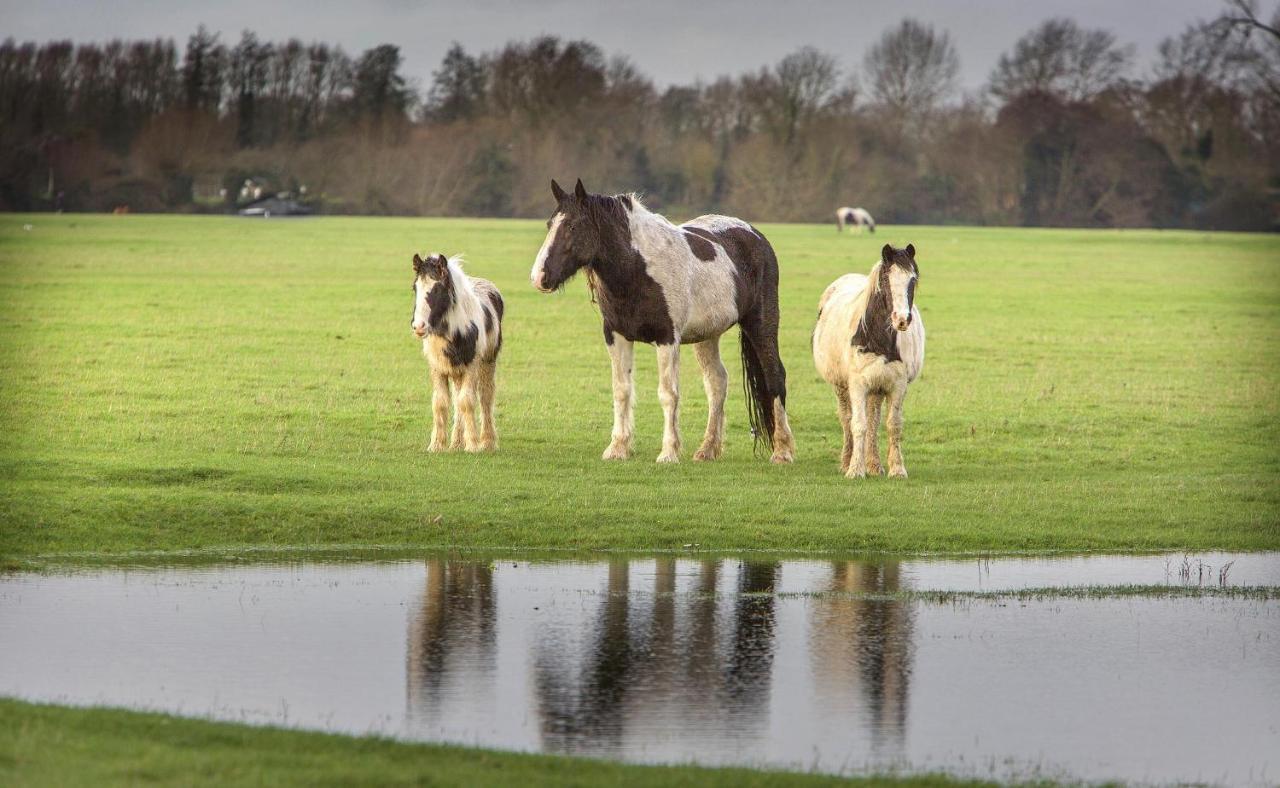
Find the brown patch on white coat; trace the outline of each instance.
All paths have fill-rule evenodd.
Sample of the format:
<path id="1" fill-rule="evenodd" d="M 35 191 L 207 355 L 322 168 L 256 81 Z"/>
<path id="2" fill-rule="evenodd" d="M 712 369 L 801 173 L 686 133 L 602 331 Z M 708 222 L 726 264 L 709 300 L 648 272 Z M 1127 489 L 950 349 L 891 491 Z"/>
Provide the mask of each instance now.
<path id="1" fill-rule="evenodd" d="M 819 302 L 819 313 L 812 339 L 812 350 L 817 371 L 835 388 L 839 417 L 844 433 L 841 470 L 849 479 L 881 474 L 876 435 L 882 403 L 887 406 L 886 424 L 889 435 L 889 476 L 905 478 L 907 474 L 901 453 L 902 409 L 908 385 L 920 374 L 924 362 L 925 330 L 918 310 L 913 303 L 919 273 L 913 244 L 900 251 L 887 244 L 882 248 L 882 259 L 873 266 L 869 276 L 846 274 L 827 288 Z"/>

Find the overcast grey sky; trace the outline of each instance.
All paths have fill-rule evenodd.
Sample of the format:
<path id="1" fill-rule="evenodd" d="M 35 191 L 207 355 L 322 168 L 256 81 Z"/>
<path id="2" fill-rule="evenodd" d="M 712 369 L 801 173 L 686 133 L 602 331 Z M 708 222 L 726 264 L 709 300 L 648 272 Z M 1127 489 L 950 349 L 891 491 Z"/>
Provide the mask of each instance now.
<path id="1" fill-rule="evenodd" d="M 672 0 L 514 2 L 510 0 L 251 0 L 96 0 L 0 0 L 0 36 L 39 40 L 62 38 L 84 41 L 124 37 L 173 37 L 181 45 L 201 22 L 233 44 L 245 27 L 272 41 L 291 37 L 340 43 L 352 53 L 383 42 L 399 45 L 406 60 L 405 73 L 423 88 L 452 39 L 474 53 L 493 49 L 506 41 L 546 33 L 593 40 L 611 54 L 624 53 L 660 85 L 738 73 L 774 62 L 801 45 L 813 45 L 838 56 L 847 70 L 859 68 L 866 49 L 883 30 L 909 15 L 949 30 L 960 54 L 964 87 L 980 88 L 999 56 L 1024 32 L 1050 16 L 1070 16 L 1086 27 L 1106 27 L 1137 47 L 1139 76 L 1145 71 L 1161 38 L 1177 33 L 1195 19 L 1214 17 L 1222 6 L 1220 0 L 931 0 L 791 0 L 780 2 Z"/>

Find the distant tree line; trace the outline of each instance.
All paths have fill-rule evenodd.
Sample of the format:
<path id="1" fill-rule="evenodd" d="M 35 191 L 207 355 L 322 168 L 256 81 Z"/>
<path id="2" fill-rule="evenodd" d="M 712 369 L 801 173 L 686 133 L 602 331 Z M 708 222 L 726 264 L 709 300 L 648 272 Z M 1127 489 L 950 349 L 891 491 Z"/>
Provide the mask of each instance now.
<path id="1" fill-rule="evenodd" d="M 634 190 L 675 217 L 720 210 L 762 221 L 827 221 L 838 204 L 865 205 L 881 222 L 1276 229 L 1280 189 L 1280 8 L 1266 21 L 1252 0 L 1232 0 L 1218 16 L 1163 42 L 1148 76 L 1134 75 L 1134 51 L 1105 30 L 1086 29 L 1069 19 L 1050 19 L 1024 35 L 1000 58 L 982 92 L 963 96 L 957 84 L 960 60 L 948 33 L 909 18 L 888 29 L 862 58 L 860 72 L 843 72 L 835 56 L 805 46 L 761 71 L 659 90 L 624 57 L 608 57 L 593 43 L 541 37 L 477 55 L 454 43 L 421 95 L 408 86 L 397 47 L 384 44 L 352 57 L 336 45 L 261 41 L 249 31 L 232 45 L 201 27 L 180 54 L 172 41 L 0 44 L 0 208 L 11 210 L 227 210 L 265 190 L 291 192 L 329 213 L 542 216 L 549 211 L 548 178 L 580 176 L 594 190 Z"/>

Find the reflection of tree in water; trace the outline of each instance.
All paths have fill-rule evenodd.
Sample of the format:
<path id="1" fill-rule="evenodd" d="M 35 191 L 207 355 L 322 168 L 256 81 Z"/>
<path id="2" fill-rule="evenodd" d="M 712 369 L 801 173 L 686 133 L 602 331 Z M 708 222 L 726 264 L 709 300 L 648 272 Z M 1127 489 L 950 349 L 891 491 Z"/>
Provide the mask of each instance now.
<path id="1" fill-rule="evenodd" d="M 409 717 L 417 719 L 430 719 L 440 707 L 442 687 L 451 667 L 461 674 L 472 674 L 478 671 L 492 674 L 495 663 L 495 602 L 492 567 L 484 562 L 430 560 L 426 562 L 427 576 L 420 608 L 411 614 L 408 646 L 407 685 Z"/>
<path id="2" fill-rule="evenodd" d="M 767 720 L 770 673 L 773 653 L 775 564 L 743 564 L 737 591 L 761 596 L 737 596 L 727 642 L 722 644 L 715 593 L 720 562 L 702 562 L 692 592 L 676 595 L 675 559 L 657 560 L 652 594 L 632 593 L 629 564 L 620 560 L 609 564 L 608 591 L 592 621 L 581 670 L 575 676 L 573 655 L 555 652 L 556 644 L 545 640 L 537 644 L 536 687 L 545 749 L 556 752 L 617 752 L 623 745 L 628 724 L 642 719 L 662 725 L 661 735 L 680 736 L 683 731 L 700 734 L 698 720 L 721 720 L 729 714 L 746 732 Z"/>
<path id="3" fill-rule="evenodd" d="M 829 590 L 837 593 L 813 600 L 810 643 L 817 702 L 839 709 L 862 710 L 874 752 L 885 754 L 901 753 L 904 739 L 911 668 L 914 615 L 910 602 L 899 600 L 855 598 L 839 594 L 888 594 L 902 589 L 898 562 L 883 563 L 835 562 Z"/>

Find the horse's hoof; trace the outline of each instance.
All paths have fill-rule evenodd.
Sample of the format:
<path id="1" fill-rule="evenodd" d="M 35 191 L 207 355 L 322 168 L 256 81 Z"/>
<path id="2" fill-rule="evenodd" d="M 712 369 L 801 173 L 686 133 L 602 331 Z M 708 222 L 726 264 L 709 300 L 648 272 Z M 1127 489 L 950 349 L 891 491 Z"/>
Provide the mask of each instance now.
<path id="1" fill-rule="evenodd" d="M 877 466 L 867 466 L 867 474 L 871 476 L 883 476 L 885 473 L 884 469 L 880 466 L 876 465 Z"/>
<path id="2" fill-rule="evenodd" d="M 858 471 L 850 470 L 845 473 L 845 477 L 851 479 L 862 479 L 866 477 L 865 471 Z"/>
<path id="3" fill-rule="evenodd" d="M 625 447 L 611 445 L 606 449 L 602 455 L 602 460 L 628 460 L 631 456 L 631 450 Z"/>
<path id="4" fill-rule="evenodd" d="M 664 452 L 657 457 L 656 462 L 659 463 L 679 463 L 679 457 L 677 453 L 673 452 Z"/>
<path id="5" fill-rule="evenodd" d="M 771 457 L 771 463 L 776 464 L 788 464 L 794 462 L 794 454 L 788 450 L 784 452 L 776 452 Z"/>
<path id="6" fill-rule="evenodd" d="M 701 448 L 693 455 L 692 459 L 697 462 L 709 461 L 713 461 L 719 458 L 722 453 L 721 448 Z"/>
<path id="7" fill-rule="evenodd" d="M 890 478 L 897 478 L 904 479 L 908 477 L 907 472 L 904 467 L 900 467 L 891 470 L 888 474 Z"/>
<path id="8" fill-rule="evenodd" d="M 442 443 L 434 443 L 428 446 L 428 452 L 435 453 L 439 453 L 443 452 L 447 450 L 446 444 Z"/>

